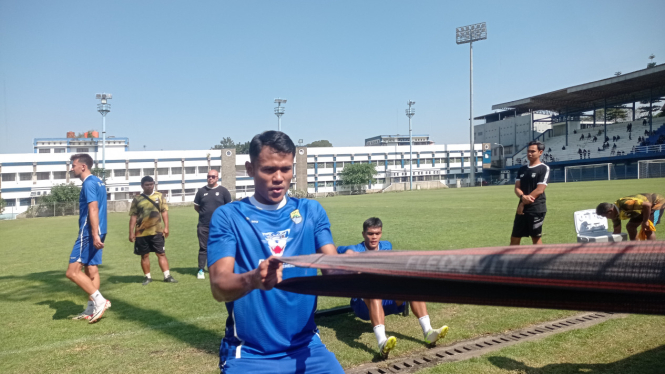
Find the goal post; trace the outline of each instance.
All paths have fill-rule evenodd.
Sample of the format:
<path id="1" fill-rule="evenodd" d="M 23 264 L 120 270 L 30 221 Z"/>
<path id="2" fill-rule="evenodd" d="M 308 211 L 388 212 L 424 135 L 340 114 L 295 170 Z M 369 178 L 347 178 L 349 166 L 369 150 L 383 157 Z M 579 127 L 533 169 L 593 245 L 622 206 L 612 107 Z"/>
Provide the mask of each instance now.
<path id="1" fill-rule="evenodd" d="M 564 182 L 590 181 L 599 180 L 617 180 L 614 164 L 610 163 L 602 163 L 600 164 L 569 166 L 565 167 L 565 171 Z"/>
<path id="2" fill-rule="evenodd" d="M 638 179 L 647 178 L 665 178 L 665 159 L 656 159 L 654 160 L 642 160 L 638 161 Z"/>

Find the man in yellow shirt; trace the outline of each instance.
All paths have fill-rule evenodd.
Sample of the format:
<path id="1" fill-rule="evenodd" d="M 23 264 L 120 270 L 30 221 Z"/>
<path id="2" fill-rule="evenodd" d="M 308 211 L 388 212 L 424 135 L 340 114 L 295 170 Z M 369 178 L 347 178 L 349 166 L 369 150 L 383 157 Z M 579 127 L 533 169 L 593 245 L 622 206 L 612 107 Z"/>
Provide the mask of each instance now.
<path id="1" fill-rule="evenodd" d="M 130 208 L 129 241 L 135 243 L 134 253 L 141 256 L 141 264 L 145 277 L 142 283 L 144 286 L 152 282 L 150 271 L 150 261 L 149 256 L 150 252 L 154 252 L 157 256 L 159 265 L 164 275 L 164 282 L 173 283 L 178 283 L 170 274 L 168 261 L 165 254 L 165 238 L 168 238 L 169 233 L 168 208 L 167 204 L 161 193 L 153 190 L 155 185 L 153 178 L 149 176 L 144 176 L 141 181 L 141 185 L 143 193 L 134 197 Z"/>
<path id="2" fill-rule="evenodd" d="M 637 228 L 641 225 L 646 235 L 646 240 L 655 240 L 657 235 L 650 229 L 649 220 L 655 225 L 659 224 L 665 210 L 665 197 L 659 194 L 653 193 L 643 193 L 624 197 L 617 200 L 614 204 L 610 203 L 602 203 L 597 206 L 596 210 L 596 214 L 612 220 L 615 234 L 621 233 L 621 220 L 629 220 L 626 227 L 630 240 L 635 240 L 637 235 Z"/>

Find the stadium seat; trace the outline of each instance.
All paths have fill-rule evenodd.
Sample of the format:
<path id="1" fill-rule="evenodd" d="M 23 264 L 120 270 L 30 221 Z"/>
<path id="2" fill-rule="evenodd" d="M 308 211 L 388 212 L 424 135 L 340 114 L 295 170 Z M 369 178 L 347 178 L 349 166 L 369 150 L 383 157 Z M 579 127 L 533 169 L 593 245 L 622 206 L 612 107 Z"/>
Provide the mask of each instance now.
<path id="1" fill-rule="evenodd" d="M 627 233 L 614 234 L 608 231 L 608 222 L 606 218 L 596 214 L 595 209 L 589 209 L 585 210 L 577 211 L 574 214 L 575 227 L 577 234 L 577 243 L 602 242 L 619 242 L 627 240 Z"/>

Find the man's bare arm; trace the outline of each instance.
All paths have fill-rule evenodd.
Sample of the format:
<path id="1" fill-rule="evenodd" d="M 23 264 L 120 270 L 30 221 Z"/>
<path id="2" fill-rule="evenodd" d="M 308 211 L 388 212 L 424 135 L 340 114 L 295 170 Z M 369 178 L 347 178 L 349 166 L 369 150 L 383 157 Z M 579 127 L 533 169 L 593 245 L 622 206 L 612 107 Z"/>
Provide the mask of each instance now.
<path id="1" fill-rule="evenodd" d="M 196 212 L 200 212 L 200 206 L 195 204 L 194 207 L 194 208 Z"/>
<path id="2" fill-rule="evenodd" d="M 99 228 L 100 230 L 99 223 L 99 210 L 97 200 L 92 202 L 88 203 L 88 215 L 90 223 L 91 235 L 93 239 L 93 245 L 98 249 L 103 249 L 104 245 L 101 240 L 100 235 Z"/>
<path id="3" fill-rule="evenodd" d="M 533 203 L 537 197 L 543 194 L 547 186 L 544 184 L 539 184 L 535 190 L 530 193 L 527 197 L 530 197 L 523 203 L 527 205 Z"/>
<path id="4" fill-rule="evenodd" d="M 234 301 L 244 296 L 255 289 L 265 290 L 269 290 L 282 280 L 282 264 L 273 257 L 268 258 L 260 263 L 258 268 L 245 273 L 239 274 L 234 273 L 235 258 L 231 257 L 225 257 L 215 262 L 209 269 L 211 289 L 214 299 L 220 302 L 229 302 Z"/>
<path id="5" fill-rule="evenodd" d="M 652 204 L 649 202 L 644 202 L 642 205 L 642 229 L 646 231 L 650 231 L 649 228 L 648 221 L 649 221 L 652 210 Z"/>
<path id="6" fill-rule="evenodd" d="M 135 229 L 137 218 L 137 216 L 136 215 L 132 215 L 131 217 L 130 215 L 129 228 L 129 240 L 130 242 L 134 242 L 135 240 Z"/>
<path id="7" fill-rule="evenodd" d="M 163 233 L 165 238 L 168 238 L 169 234 L 169 226 L 168 211 L 164 210 L 166 211 L 161 212 L 161 214 L 164 224 L 164 229 Z"/>

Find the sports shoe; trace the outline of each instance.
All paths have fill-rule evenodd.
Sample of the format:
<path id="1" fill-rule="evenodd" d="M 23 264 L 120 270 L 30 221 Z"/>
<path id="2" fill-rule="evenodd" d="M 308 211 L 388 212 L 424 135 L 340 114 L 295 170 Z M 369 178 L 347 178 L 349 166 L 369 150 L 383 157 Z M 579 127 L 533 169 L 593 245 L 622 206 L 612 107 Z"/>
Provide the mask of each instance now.
<path id="1" fill-rule="evenodd" d="M 424 339 L 427 344 L 431 346 L 434 346 L 438 340 L 446 336 L 446 335 L 448 331 L 449 327 L 445 325 L 438 329 L 431 329 L 425 334 L 425 338 Z"/>
<path id="2" fill-rule="evenodd" d="M 389 336 L 386 341 L 381 345 L 379 347 L 380 354 L 383 359 L 387 359 L 388 356 L 390 352 L 396 345 L 396 338 L 393 336 Z"/>
<path id="3" fill-rule="evenodd" d="M 178 281 L 174 279 L 170 274 L 169 276 L 168 276 L 164 278 L 164 282 L 171 283 L 178 283 Z"/>
<path id="4" fill-rule="evenodd" d="M 88 320 L 90 319 L 92 314 L 93 314 L 94 308 L 94 306 L 88 306 L 85 310 L 76 316 L 71 319 L 74 320 L 79 320 L 83 319 Z"/>
<path id="5" fill-rule="evenodd" d="M 97 322 L 103 315 L 106 310 L 111 307 L 111 302 L 108 300 L 106 300 L 103 306 L 99 308 L 95 308 L 94 312 L 93 313 L 90 317 L 89 322 L 91 324 Z"/>
<path id="6" fill-rule="evenodd" d="M 145 277 L 143 282 L 142 283 L 143 286 L 145 286 L 152 282 L 153 281 L 152 278 Z"/>
<path id="7" fill-rule="evenodd" d="M 197 279 L 204 280 L 205 278 L 204 271 L 201 269 L 200 269 L 197 274 Z"/>

